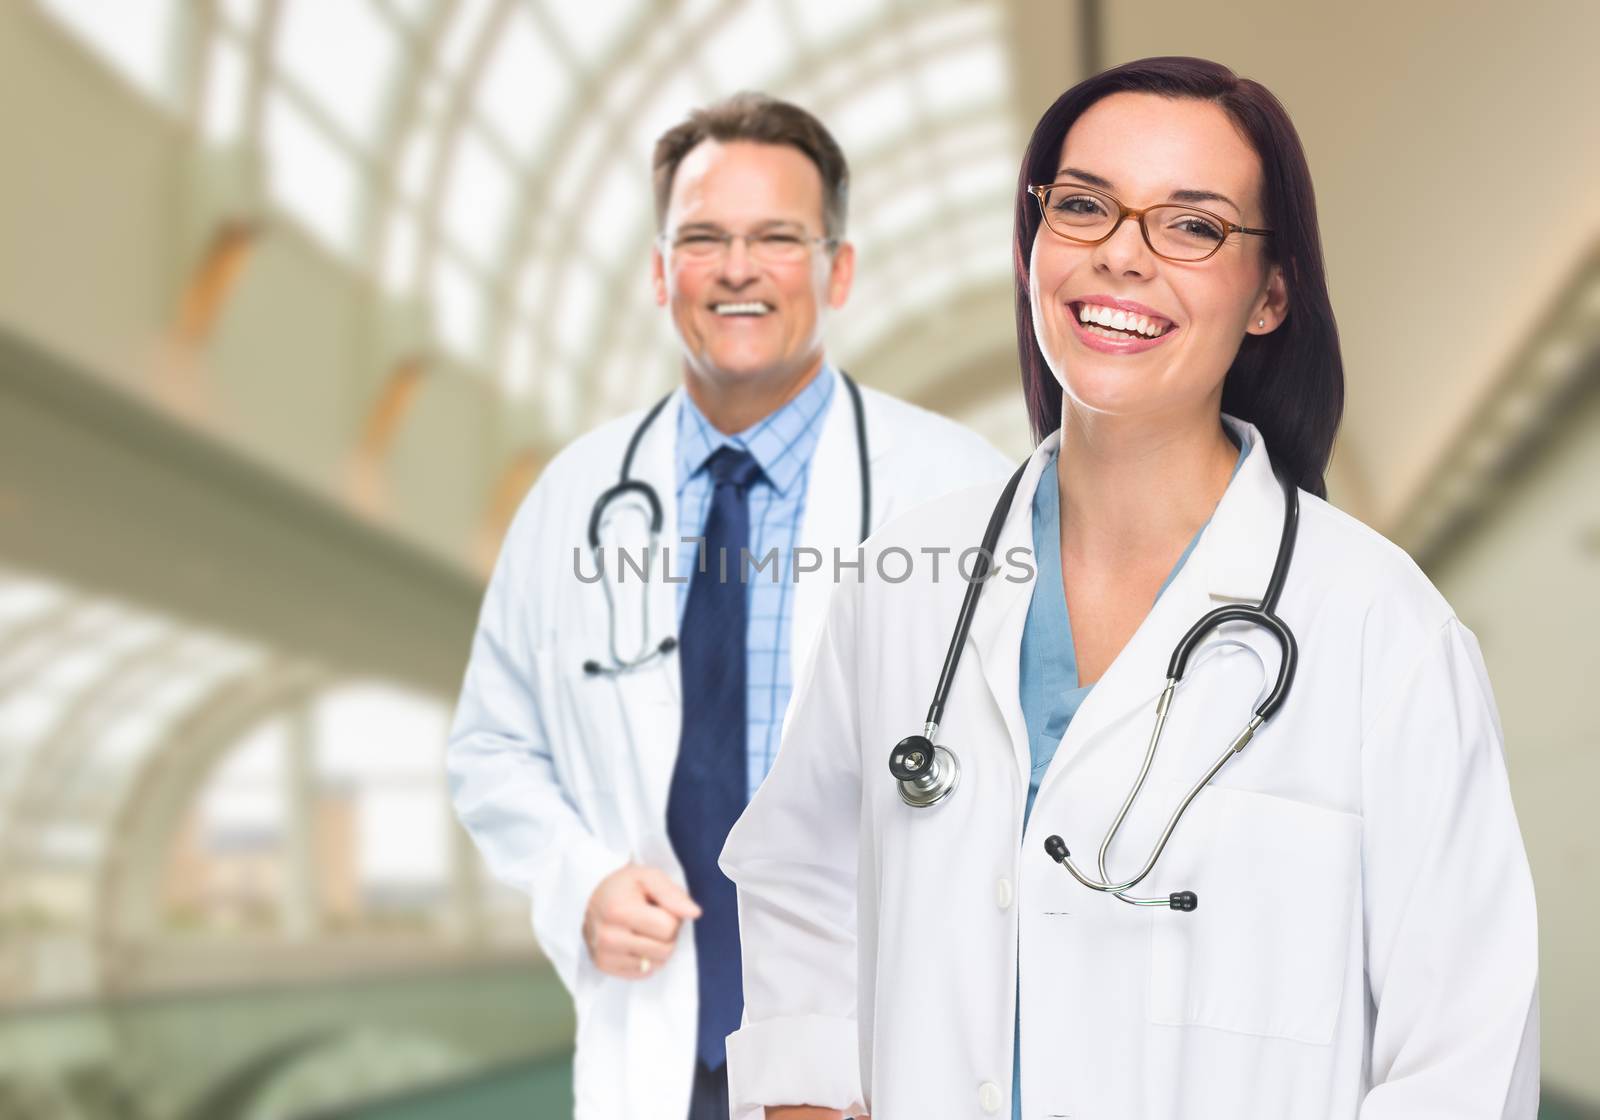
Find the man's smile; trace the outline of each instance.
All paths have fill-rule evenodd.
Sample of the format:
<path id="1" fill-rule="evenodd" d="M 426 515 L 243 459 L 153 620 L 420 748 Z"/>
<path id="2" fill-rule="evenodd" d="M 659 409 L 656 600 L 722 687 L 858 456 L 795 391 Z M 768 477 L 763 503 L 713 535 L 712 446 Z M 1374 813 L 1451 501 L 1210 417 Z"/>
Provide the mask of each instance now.
<path id="1" fill-rule="evenodd" d="M 710 308 L 714 314 L 726 317 L 757 317 L 764 316 L 775 310 L 772 305 L 762 301 L 754 300 L 734 301 L 712 303 Z"/>

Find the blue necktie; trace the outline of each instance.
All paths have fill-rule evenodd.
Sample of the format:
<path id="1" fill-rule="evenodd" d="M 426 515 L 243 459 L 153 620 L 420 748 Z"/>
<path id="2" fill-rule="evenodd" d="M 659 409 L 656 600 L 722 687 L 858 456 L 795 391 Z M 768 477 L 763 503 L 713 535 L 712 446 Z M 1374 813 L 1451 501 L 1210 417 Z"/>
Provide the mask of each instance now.
<path id="1" fill-rule="evenodd" d="M 726 1036 L 738 1028 L 742 1012 L 742 982 L 735 888 L 716 865 L 720 850 L 746 803 L 747 760 L 746 687 L 747 610 L 742 551 L 749 546 L 748 486 L 761 476 L 760 466 L 748 452 L 724 445 L 705 462 L 714 486 L 699 559 L 690 582 L 678 643 L 684 699 L 681 738 L 667 806 L 668 834 L 686 875 L 688 891 L 703 910 L 693 926 L 698 963 L 699 1013 L 697 1031 L 697 1058 L 710 1070 L 724 1065 Z"/>

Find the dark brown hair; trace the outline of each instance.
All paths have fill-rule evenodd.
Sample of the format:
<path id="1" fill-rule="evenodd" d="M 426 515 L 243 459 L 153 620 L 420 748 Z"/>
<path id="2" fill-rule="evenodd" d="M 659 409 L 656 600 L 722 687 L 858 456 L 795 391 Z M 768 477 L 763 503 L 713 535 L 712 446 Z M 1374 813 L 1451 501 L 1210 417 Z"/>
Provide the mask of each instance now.
<path id="1" fill-rule="evenodd" d="M 792 146 L 806 155 L 817 168 L 822 178 L 824 235 L 831 238 L 843 237 L 846 223 L 849 177 L 848 164 L 836 140 L 816 117 L 801 107 L 757 92 L 743 92 L 693 111 L 686 120 L 665 132 L 656 142 L 652 161 L 657 228 L 664 223 L 676 170 L 687 154 L 707 139 L 725 142 L 738 140 Z"/>
<path id="2" fill-rule="evenodd" d="M 1157 57 L 1131 62 L 1097 74 L 1064 92 L 1041 117 L 1027 146 L 1019 175 L 1014 224 L 1014 277 L 1017 338 L 1024 394 L 1035 437 L 1041 440 L 1061 423 L 1062 391 L 1037 344 L 1029 297 L 1029 258 L 1041 217 L 1028 186 L 1053 182 L 1065 135 L 1091 105 L 1116 92 L 1136 92 L 1209 101 L 1223 109 L 1258 155 L 1262 163 L 1264 224 L 1275 232 L 1266 242 L 1270 259 L 1282 267 L 1290 306 L 1286 320 L 1269 335 L 1246 335 L 1224 381 L 1222 409 L 1257 426 L 1276 460 L 1306 491 L 1325 497 L 1325 473 L 1343 410 L 1344 381 L 1337 329 L 1328 293 L 1310 172 L 1300 140 L 1284 107 L 1269 90 L 1215 62 L 1188 57 Z"/>

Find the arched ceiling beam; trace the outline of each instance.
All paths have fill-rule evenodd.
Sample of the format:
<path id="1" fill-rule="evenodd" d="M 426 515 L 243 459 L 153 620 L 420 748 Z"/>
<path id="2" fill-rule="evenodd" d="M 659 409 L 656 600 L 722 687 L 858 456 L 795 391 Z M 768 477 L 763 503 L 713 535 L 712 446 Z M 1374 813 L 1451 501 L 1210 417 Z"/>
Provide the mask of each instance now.
<path id="1" fill-rule="evenodd" d="M 109 825 L 105 859 L 101 862 L 92 910 L 96 945 L 105 964 L 103 987 L 107 992 L 122 990 L 117 966 L 119 946 L 151 938 L 161 927 L 160 883 L 171 842 L 186 812 L 213 769 L 252 728 L 275 713 L 303 704 L 332 681 L 324 669 L 304 662 L 278 660 L 220 690 L 174 725 L 160 747 L 147 755 L 130 782 Z"/>

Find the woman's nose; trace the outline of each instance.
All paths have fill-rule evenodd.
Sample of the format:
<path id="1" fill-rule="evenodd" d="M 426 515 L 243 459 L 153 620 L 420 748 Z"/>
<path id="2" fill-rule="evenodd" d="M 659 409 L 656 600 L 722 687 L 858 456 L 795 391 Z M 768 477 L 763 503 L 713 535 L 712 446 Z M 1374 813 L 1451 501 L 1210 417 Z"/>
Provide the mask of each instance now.
<path id="1" fill-rule="evenodd" d="M 1094 264 L 1113 274 L 1144 278 L 1152 274 L 1156 259 L 1145 240 L 1138 218 L 1127 216 L 1109 238 L 1094 247 Z"/>

